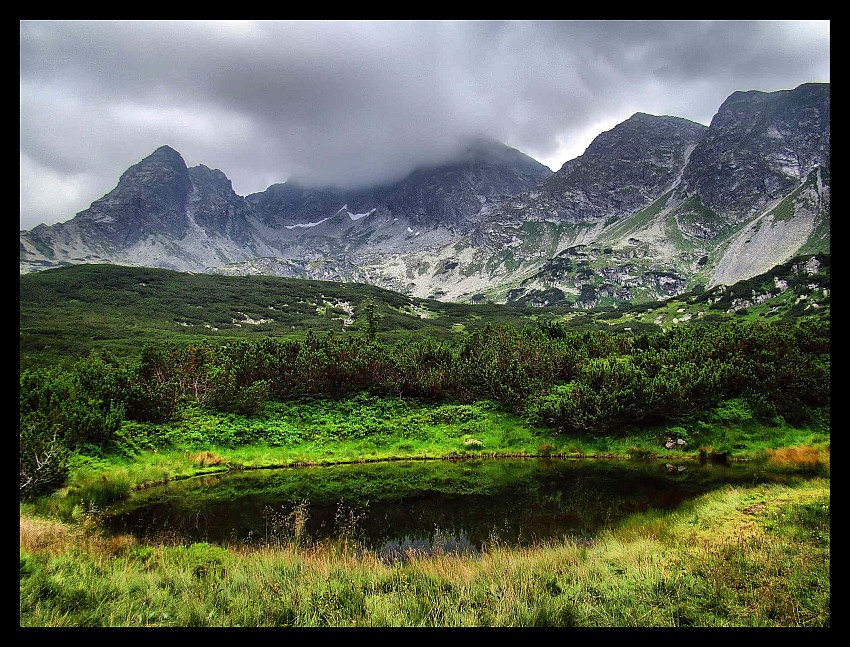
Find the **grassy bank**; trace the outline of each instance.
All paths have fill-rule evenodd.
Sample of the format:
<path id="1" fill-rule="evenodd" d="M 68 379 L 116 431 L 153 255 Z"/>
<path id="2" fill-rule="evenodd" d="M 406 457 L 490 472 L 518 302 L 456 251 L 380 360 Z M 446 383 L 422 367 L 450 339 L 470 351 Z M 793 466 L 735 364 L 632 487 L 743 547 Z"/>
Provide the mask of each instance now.
<path id="1" fill-rule="evenodd" d="M 344 538 L 307 549 L 290 539 L 252 551 L 235 545 L 143 546 L 128 536 L 106 538 L 90 527 L 21 516 L 20 620 L 22 626 L 370 626 L 415 627 L 515 626 L 600 627 L 745 626 L 830 626 L 829 514 L 830 504 L 829 479 L 817 478 L 791 486 L 764 485 L 714 491 L 671 513 L 638 514 L 586 546 L 568 542 L 520 551 L 495 544 L 476 557 L 443 556 L 388 565 Z"/>
<path id="2" fill-rule="evenodd" d="M 261 415 L 250 417 L 187 407 L 175 421 L 163 424 L 124 422 L 111 449 L 90 446 L 73 454 L 67 486 L 55 495 L 26 505 L 26 509 L 65 520 L 77 517 L 91 506 L 103 506 L 128 495 L 134 490 L 178 479 L 220 471 L 388 460 L 482 457 L 548 456 L 578 458 L 631 458 L 666 461 L 697 460 L 715 455 L 730 460 L 763 460 L 770 454 L 794 447 L 792 462 L 829 463 L 829 415 L 802 428 L 776 421 L 768 425 L 757 421 L 744 401 L 730 400 L 701 418 L 685 423 L 649 428 L 623 429 L 618 435 L 562 434 L 550 428 L 538 428 L 489 401 L 470 404 L 431 404 L 409 399 L 376 397 L 363 394 L 343 400 L 309 400 L 285 403 L 267 403 Z M 670 439 L 677 442 L 671 449 L 665 446 Z"/>
<path id="3" fill-rule="evenodd" d="M 73 455 L 68 483 L 60 492 L 20 506 L 20 625 L 25 626 L 583 626 L 829 626 L 829 536 L 829 416 L 806 427 L 794 427 L 778 420 L 768 425 L 756 421 L 741 401 L 728 401 L 700 419 L 672 426 L 627 430 L 611 436 L 567 435 L 532 426 L 493 403 L 441 404 L 361 395 L 350 399 L 270 403 L 254 418 L 187 408 L 176 421 L 164 424 L 124 422 L 111 449 L 89 447 Z M 210 472 L 281 466 L 415 458 L 457 458 L 467 456 L 538 456 L 631 457 L 649 461 L 696 460 L 706 453 L 759 462 L 800 477 L 784 485 L 729 486 L 693 500 L 675 511 L 638 514 L 587 543 L 565 541 L 531 549 L 510 548 L 494 540 L 478 557 L 441 555 L 390 565 L 357 543 L 356 534 L 308 546 L 285 534 L 258 548 L 227 544 L 147 545 L 130 536 L 106 536 L 97 525 L 95 510 L 141 487 Z M 685 440 L 668 450 L 668 439 Z"/>

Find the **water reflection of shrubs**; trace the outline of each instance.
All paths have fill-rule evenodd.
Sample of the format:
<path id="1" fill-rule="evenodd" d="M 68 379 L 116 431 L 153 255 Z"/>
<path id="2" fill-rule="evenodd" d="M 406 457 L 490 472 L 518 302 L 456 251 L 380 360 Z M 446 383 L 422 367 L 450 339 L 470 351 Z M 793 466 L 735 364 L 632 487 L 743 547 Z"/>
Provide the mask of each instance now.
<path id="1" fill-rule="evenodd" d="M 432 537 L 435 528 L 449 528 L 454 535 L 464 533 L 470 543 L 483 551 L 488 544 L 488 533 L 496 529 L 501 542 L 511 546 L 532 545 L 553 537 L 575 536 L 590 537 L 631 514 L 652 509 L 670 509 L 699 494 L 728 485 L 798 477 L 801 471 L 766 462 L 736 462 L 718 469 L 711 464 L 647 461 L 578 461 L 555 459 L 469 459 L 461 461 L 416 461 L 246 472 L 231 472 L 204 479 L 191 479 L 139 494 L 102 522 L 111 529 L 150 539 L 166 526 L 180 530 L 180 541 L 221 541 L 246 547 L 280 547 L 310 552 L 323 546 L 343 554 L 359 554 L 405 537 Z"/>
<path id="2" fill-rule="evenodd" d="M 632 446 L 629 450 L 629 455 L 631 459 L 638 460 L 651 460 L 656 458 L 656 453 L 653 451 L 648 449 L 642 448 L 636 446 Z"/>
<path id="3" fill-rule="evenodd" d="M 725 465 L 730 463 L 730 452 L 727 450 L 718 450 L 712 447 L 701 447 L 699 450 L 698 455 L 700 463 L 708 463 Z"/>

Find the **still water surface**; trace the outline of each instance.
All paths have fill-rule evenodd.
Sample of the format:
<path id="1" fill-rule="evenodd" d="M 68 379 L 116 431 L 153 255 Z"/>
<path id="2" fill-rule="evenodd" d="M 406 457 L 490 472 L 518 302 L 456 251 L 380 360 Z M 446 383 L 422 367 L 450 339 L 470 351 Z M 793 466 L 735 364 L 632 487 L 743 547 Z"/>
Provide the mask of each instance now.
<path id="1" fill-rule="evenodd" d="M 754 466 L 734 464 L 729 466 L 595 460 L 514 459 L 488 459 L 453 461 L 407 461 L 233 472 L 184 480 L 141 492 L 107 511 L 104 522 L 112 531 L 132 533 L 146 540 L 233 542 L 262 545 L 296 538 L 303 542 L 350 538 L 390 558 L 403 558 L 409 551 L 475 553 L 494 541 L 517 547 L 553 539 L 591 540 L 600 530 L 634 513 L 652 509 L 669 510 L 694 497 L 727 484 L 748 484 L 781 478 Z"/>

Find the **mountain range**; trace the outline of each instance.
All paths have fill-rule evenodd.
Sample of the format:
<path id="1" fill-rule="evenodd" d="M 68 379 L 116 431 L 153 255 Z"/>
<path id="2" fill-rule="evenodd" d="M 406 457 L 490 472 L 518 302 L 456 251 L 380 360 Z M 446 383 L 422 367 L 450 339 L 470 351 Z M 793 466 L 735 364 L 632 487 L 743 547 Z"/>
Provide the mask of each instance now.
<path id="1" fill-rule="evenodd" d="M 475 138 L 444 164 L 420 168 L 396 183 L 354 190 L 302 186 L 290 181 L 244 197 L 236 194 L 224 172 L 201 165 L 189 168 L 177 150 L 165 145 L 121 174 L 116 188 L 68 221 L 20 232 L 20 272 L 25 273 L 69 264 L 106 263 L 233 275 L 263 274 L 371 284 L 418 297 L 453 301 L 589 307 L 662 299 L 700 286 L 728 285 L 763 273 L 799 254 L 829 252 L 830 174 L 830 84 L 808 83 L 791 90 L 734 92 L 722 104 L 708 126 L 677 117 L 638 113 L 593 140 L 584 153 L 554 172 L 521 152 L 497 142 Z"/>

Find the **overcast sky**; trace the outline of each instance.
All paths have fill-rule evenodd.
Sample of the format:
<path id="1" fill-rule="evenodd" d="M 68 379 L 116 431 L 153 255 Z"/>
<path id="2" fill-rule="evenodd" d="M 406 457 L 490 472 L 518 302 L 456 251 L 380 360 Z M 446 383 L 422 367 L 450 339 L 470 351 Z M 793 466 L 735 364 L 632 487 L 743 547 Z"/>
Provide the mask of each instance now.
<path id="1" fill-rule="evenodd" d="M 122 172 L 166 143 L 181 153 L 187 164 L 221 169 L 243 197 L 290 178 L 309 184 L 352 186 L 398 179 L 419 165 L 439 162 L 471 134 L 497 139 L 558 170 L 565 161 L 581 155 L 594 137 L 638 112 L 679 116 L 707 125 L 725 98 L 736 90 L 772 91 L 830 80 L 830 21 L 544 21 L 540 22 L 440 21 L 167 21 L 21 21 L 20 26 L 20 169 L 21 229 L 67 220 L 115 187 Z"/>

